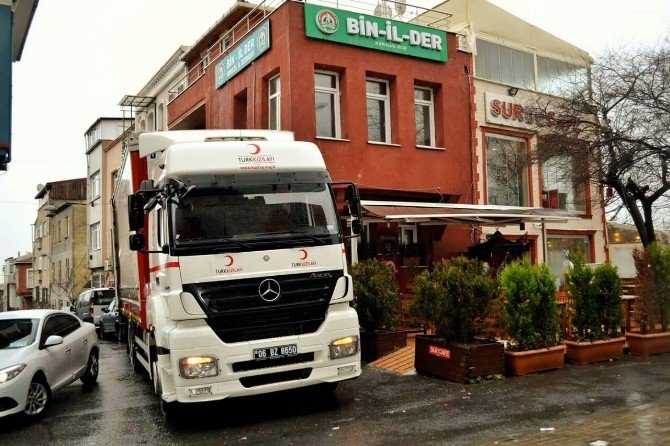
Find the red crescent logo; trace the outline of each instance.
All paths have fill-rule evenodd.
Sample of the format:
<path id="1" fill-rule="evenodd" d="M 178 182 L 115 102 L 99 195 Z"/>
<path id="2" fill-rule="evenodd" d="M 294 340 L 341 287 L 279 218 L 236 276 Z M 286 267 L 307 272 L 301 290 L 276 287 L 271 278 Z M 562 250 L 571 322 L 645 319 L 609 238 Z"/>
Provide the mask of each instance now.
<path id="1" fill-rule="evenodd" d="M 308 256 L 308 252 L 304 249 L 300 249 L 299 251 L 301 254 L 300 258 L 301 260 L 305 260 Z"/>
<path id="2" fill-rule="evenodd" d="M 225 258 L 223 259 L 227 259 L 228 264 L 227 262 L 225 265 L 227 267 L 231 266 L 234 262 L 234 260 L 231 256 L 227 255 L 223 257 Z"/>
<path id="3" fill-rule="evenodd" d="M 260 153 L 261 149 L 262 148 L 258 145 L 256 144 L 248 144 L 255 149 L 251 152 L 252 155 L 256 155 L 256 154 Z"/>

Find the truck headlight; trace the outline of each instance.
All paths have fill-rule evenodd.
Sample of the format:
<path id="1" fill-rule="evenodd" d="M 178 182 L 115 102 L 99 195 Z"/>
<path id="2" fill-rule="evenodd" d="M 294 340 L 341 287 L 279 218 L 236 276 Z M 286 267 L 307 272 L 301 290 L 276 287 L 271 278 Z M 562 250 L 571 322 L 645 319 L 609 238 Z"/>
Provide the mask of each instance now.
<path id="1" fill-rule="evenodd" d="M 349 336 L 337 339 L 332 341 L 329 347 L 330 351 L 330 359 L 337 359 L 356 355 L 358 352 L 358 336 Z"/>
<path id="2" fill-rule="evenodd" d="M 216 358 L 211 356 L 192 356 L 181 358 L 179 362 L 181 375 L 185 379 L 202 378 L 216 376 L 218 375 L 218 362 Z"/>
<path id="3" fill-rule="evenodd" d="M 11 380 L 17 376 L 26 368 L 26 364 L 19 364 L 0 370 L 0 384 L 3 384 Z"/>

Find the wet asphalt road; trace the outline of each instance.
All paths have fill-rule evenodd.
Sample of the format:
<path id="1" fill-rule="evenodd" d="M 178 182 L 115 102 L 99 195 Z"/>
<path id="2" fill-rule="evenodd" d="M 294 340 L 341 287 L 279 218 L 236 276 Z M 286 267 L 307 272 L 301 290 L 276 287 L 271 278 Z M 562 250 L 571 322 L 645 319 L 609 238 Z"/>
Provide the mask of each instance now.
<path id="1" fill-rule="evenodd" d="M 20 418 L 0 419 L 0 445 L 25 445 L 56 444 L 60 445 L 173 444 L 350 444 L 466 444 L 510 440 L 519 435 L 593 414 L 607 416 L 608 412 L 641 406 L 649 402 L 670 400 L 670 354 L 646 359 L 627 357 L 622 361 L 586 366 L 568 366 L 563 370 L 466 386 L 421 376 L 401 376 L 366 367 L 361 378 L 342 384 L 335 395 L 329 396 L 308 390 L 288 392 L 235 400 L 192 408 L 179 422 L 168 424 L 164 421 L 150 383 L 131 371 L 123 346 L 106 342 L 101 347 L 101 369 L 98 384 L 89 390 L 76 383 L 56 394 L 49 414 L 39 423 L 28 424 Z"/>

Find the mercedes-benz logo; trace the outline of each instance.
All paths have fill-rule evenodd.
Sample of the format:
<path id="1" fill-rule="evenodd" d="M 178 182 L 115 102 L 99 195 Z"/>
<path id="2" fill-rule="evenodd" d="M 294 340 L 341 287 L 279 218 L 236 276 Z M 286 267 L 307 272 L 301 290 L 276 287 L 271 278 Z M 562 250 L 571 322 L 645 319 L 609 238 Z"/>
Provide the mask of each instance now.
<path id="1" fill-rule="evenodd" d="M 268 302 L 272 302 L 278 299 L 280 295 L 281 290 L 280 285 L 276 280 L 272 279 L 265 279 L 259 284 L 258 291 L 260 297 L 264 300 Z"/>

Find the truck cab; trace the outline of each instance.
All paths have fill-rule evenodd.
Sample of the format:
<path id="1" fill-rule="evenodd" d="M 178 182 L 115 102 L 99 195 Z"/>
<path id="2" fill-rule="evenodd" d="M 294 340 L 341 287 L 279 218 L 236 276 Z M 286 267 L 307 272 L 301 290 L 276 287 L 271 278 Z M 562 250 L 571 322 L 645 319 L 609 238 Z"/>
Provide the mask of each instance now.
<path id="1" fill-rule="evenodd" d="M 354 236 L 360 226 L 360 205 L 355 185 L 344 185 L 347 195 L 345 206 L 353 232 L 346 235 L 336 205 L 334 187 L 318 148 L 314 144 L 294 141 L 290 132 L 224 130 L 143 133 L 139 137 L 139 157 L 129 151 L 126 161 L 137 164 L 120 178 L 115 210 L 118 239 L 118 293 L 126 322 L 131 360 L 138 369 L 146 368 L 167 411 L 171 404 L 214 400 L 321 384 L 332 388 L 340 381 L 354 378 L 361 374 L 358 318 L 351 305 L 353 286 L 348 270 L 343 239 Z"/>

